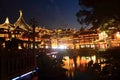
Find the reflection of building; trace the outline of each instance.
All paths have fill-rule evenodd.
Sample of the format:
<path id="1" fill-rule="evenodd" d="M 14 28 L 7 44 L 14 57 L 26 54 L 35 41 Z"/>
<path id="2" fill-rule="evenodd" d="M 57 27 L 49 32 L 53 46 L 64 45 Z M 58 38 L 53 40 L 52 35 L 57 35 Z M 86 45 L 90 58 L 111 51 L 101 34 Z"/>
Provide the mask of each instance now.
<path id="1" fill-rule="evenodd" d="M 25 73 L 31 71 L 36 67 L 35 64 L 36 64 L 35 59 L 35 54 L 33 54 L 34 50 L 33 51 L 33 47 L 35 47 L 35 51 L 42 50 L 43 50 L 43 48 L 47 49 L 52 48 L 57 49 L 55 48 L 66 49 L 75 49 L 86 48 L 101 49 L 105 49 L 110 47 L 119 46 L 120 46 L 120 32 L 112 28 L 109 30 L 105 31 L 101 31 L 96 29 L 92 30 L 91 29 L 85 30 L 80 31 L 72 29 L 65 29 L 51 30 L 37 26 L 35 28 L 35 34 L 32 27 L 33 26 L 28 25 L 23 18 L 22 10 L 21 12 L 20 10 L 20 15 L 16 22 L 13 24 L 10 23 L 8 18 L 6 18 L 5 22 L 2 24 L 0 24 L 0 52 L 1 50 L 0 59 L 0 64 L 1 70 L 0 68 L 0 73 L 2 73 L 0 76 L 1 80 L 9 79 L 14 77 Z M 34 43 L 33 37 L 35 37 L 35 41 Z M 5 63 L 7 64 L 4 64 Z"/>

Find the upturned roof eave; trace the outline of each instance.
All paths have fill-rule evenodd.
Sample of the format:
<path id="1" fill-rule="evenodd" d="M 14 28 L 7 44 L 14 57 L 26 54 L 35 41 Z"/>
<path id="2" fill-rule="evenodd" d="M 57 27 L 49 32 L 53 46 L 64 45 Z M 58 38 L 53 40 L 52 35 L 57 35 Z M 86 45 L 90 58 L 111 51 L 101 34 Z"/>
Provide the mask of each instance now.
<path id="1" fill-rule="evenodd" d="M 20 11 L 20 15 L 18 19 L 14 24 L 15 28 L 16 27 L 20 26 L 18 27 L 24 30 L 27 31 L 31 30 L 30 29 L 30 26 L 26 23 L 22 15 L 22 11 Z"/>

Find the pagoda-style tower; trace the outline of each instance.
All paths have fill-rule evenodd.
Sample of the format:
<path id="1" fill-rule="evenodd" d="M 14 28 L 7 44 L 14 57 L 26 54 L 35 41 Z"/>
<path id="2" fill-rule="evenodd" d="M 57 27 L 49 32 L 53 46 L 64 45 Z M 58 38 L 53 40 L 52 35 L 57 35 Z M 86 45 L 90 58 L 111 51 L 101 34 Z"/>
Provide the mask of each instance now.
<path id="1" fill-rule="evenodd" d="M 14 29 L 13 25 L 9 22 L 9 19 L 8 16 L 3 24 L 0 24 L 0 36 L 1 38 L 5 38 L 6 40 L 10 40 L 9 39 L 11 36 L 11 31 L 15 30 Z"/>
<path id="2" fill-rule="evenodd" d="M 8 16 L 3 24 L 0 24 L 0 30 L 1 28 L 6 29 L 11 29 L 9 28 L 13 25 L 11 24 L 10 24 Z"/>
<path id="3" fill-rule="evenodd" d="M 2 24 L 0 26 L 0 37 L 10 38 L 8 40 L 4 39 L 6 40 L 2 41 L 4 40 L 0 40 L 0 44 L 3 43 L 5 44 L 3 48 L 1 44 L 0 47 L 0 80 L 10 80 L 14 78 L 22 75 L 28 73 L 32 73 L 33 71 L 36 67 L 36 58 L 34 53 L 33 55 L 33 49 L 25 47 L 30 44 L 29 43 L 30 41 L 26 40 L 28 41 L 20 40 L 19 38 L 21 37 L 17 35 L 21 35 L 22 37 L 22 33 L 29 32 L 30 30 L 30 26 L 27 24 L 25 22 L 22 16 L 22 11 L 20 11 L 20 15 L 18 19 L 13 25 L 11 24 L 10 23 L 8 18 L 6 18 L 6 21 Z M 11 38 L 10 36 L 8 35 L 12 35 L 11 36 Z M 14 36 L 16 37 L 12 37 L 13 36 Z M 32 41 L 30 42 L 32 43 Z"/>

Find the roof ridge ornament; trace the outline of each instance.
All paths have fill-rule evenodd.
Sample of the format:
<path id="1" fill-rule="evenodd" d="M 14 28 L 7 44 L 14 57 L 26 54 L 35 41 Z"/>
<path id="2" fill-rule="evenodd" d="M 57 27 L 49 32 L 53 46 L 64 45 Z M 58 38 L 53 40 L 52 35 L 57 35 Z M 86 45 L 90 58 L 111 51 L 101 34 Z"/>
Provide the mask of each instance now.
<path id="1" fill-rule="evenodd" d="M 28 31 L 30 26 L 26 23 L 23 17 L 23 15 L 22 10 L 19 10 L 19 18 L 17 20 L 14 24 L 15 27 L 19 26 L 19 28 L 24 29 L 22 30 Z"/>
<path id="2" fill-rule="evenodd" d="M 22 17 L 23 13 L 22 14 L 22 10 L 18 11 L 20 12 L 20 17 Z"/>
<path id="3" fill-rule="evenodd" d="M 9 19 L 10 18 L 6 17 L 5 23 L 9 24 Z"/>

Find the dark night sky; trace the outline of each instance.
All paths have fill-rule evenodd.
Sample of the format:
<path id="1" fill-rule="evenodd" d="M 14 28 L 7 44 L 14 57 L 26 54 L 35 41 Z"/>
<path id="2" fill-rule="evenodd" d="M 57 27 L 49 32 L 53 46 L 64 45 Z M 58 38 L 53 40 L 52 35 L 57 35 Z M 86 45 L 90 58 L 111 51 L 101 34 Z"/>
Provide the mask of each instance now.
<path id="1" fill-rule="evenodd" d="M 57 28 L 66 28 L 64 27 L 71 28 L 75 28 L 79 29 L 80 27 L 79 23 L 77 21 L 76 13 L 78 12 L 80 8 L 78 4 L 78 0 L 1 0 L 0 5 L 0 23 L 3 23 L 6 17 L 9 17 L 10 22 L 13 23 L 16 21 L 19 16 L 19 10 L 21 9 L 23 12 L 23 16 L 26 22 L 29 23 L 29 20 L 34 17 L 35 18 L 36 18 L 40 26 L 43 26 L 50 29 Z"/>

